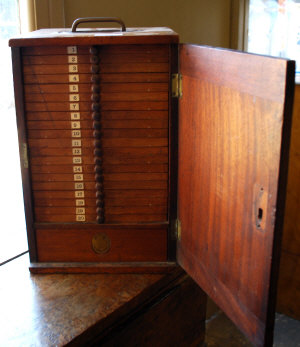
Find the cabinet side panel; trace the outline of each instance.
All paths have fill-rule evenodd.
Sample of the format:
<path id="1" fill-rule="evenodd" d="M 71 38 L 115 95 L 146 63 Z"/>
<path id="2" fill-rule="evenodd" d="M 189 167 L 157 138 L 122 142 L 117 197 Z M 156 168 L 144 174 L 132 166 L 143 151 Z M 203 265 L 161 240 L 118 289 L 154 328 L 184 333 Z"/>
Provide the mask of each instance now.
<path id="1" fill-rule="evenodd" d="M 20 159 L 22 176 L 24 207 L 25 213 L 30 260 L 33 261 L 37 261 L 37 255 L 35 231 L 33 226 L 34 216 L 32 199 L 31 180 L 28 158 L 28 149 L 27 134 L 24 104 L 23 74 L 22 65 L 22 53 L 21 48 L 12 47 L 12 55 L 13 77 L 14 81 L 15 103 L 17 122 L 19 143 Z"/>

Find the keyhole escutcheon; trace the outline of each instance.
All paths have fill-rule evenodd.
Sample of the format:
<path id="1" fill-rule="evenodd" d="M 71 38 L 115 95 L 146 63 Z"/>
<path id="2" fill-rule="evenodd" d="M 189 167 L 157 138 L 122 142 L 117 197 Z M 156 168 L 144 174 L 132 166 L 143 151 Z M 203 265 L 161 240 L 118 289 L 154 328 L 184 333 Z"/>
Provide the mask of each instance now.
<path id="1" fill-rule="evenodd" d="M 261 186 L 257 189 L 255 189 L 256 191 L 254 195 L 254 199 L 255 199 L 254 203 L 254 207 L 255 225 L 257 229 L 264 231 L 266 226 L 266 215 L 268 200 L 268 196 L 267 192 L 264 188 L 264 187 Z"/>

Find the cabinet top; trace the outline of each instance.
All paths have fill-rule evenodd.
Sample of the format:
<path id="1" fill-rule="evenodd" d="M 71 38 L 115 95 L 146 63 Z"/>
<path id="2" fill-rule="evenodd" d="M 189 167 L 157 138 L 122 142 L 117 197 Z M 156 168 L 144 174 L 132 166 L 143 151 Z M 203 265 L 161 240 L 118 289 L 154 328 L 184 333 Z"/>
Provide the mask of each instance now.
<path id="1" fill-rule="evenodd" d="M 126 31 L 122 31 L 118 28 L 87 28 L 79 29 L 75 32 L 72 32 L 70 28 L 47 29 L 41 29 L 9 40 L 9 46 L 14 47 L 57 45 L 91 45 L 114 44 L 164 44 L 177 43 L 179 42 L 179 38 L 178 34 L 169 28 L 163 27 L 143 27 L 141 28 L 127 28 Z"/>

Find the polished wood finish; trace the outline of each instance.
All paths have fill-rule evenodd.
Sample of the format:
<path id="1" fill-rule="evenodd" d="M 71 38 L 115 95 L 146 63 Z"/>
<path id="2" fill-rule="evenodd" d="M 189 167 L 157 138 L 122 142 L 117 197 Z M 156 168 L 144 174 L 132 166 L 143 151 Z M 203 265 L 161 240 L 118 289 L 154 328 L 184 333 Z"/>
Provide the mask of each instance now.
<path id="1" fill-rule="evenodd" d="M 114 330 L 110 335 L 97 342 L 103 346 L 122 346 L 126 345 L 131 346 L 146 346 L 150 347 L 155 346 L 159 347 L 188 346 L 201 346 L 204 340 L 205 324 L 205 313 L 203 309 L 205 305 L 205 297 L 201 295 L 195 282 L 190 279 L 186 279 L 177 282 L 177 286 L 165 296 L 162 301 L 150 310 L 146 310 L 144 314 L 134 317 L 134 319 L 126 325 Z M 183 321 L 182 317 L 187 317 Z"/>
<path id="2" fill-rule="evenodd" d="M 31 273 L 36 274 L 133 274 L 166 274 L 170 273 L 175 270 L 178 265 L 174 262 L 159 262 L 97 262 L 96 263 L 90 262 L 78 262 L 62 263 L 58 262 L 48 263 L 46 262 L 30 263 L 29 268 Z"/>
<path id="3" fill-rule="evenodd" d="M 112 93 L 100 93 L 100 97 L 103 102 L 108 101 L 164 101 L 168 100 L 168 92 L 162 93 L 163 92 L 155 93 L 151 93 L 149 92 L 145 93 L 139 92 L 138 94 L 124 93 L 119 93 L 116 92 Z M 25 101 L 30 103 L 31 102 L 51 102 L 55 101 L 62 102 L 70 102 L 69 94 L 50 94 L 46 95 L 34 94 L 25 94 Z M 91 100 L 91 94 L 86 94 L 80 93 L 80 101 L 86 102 Z"/>
<path id="4" fill-rule="evenodd" d="M 33 226 L 34 220 L 32 198 L 31 176 L 29 168 L 24 162 L 24 144 L 26 147 L 25 151 L 28 151 L 27 142 L 27 136 L 26 121 L 24 105 L 24 88 L 22 76 L 22 67 L 21 48 L 12 47 L 12 63 L 14 84 L 15 102 L 16 116 L 18 131 L 19 148 L 20 158 L 20 165 L 22 176 L 23 189 L 24 209 L 26 217 L 26 227 L 30 259 L 32 261 L 37 261 L 37 255 L 36 240 Z"/>
<path id="5" fill-rule="evenodd" d="M 168 111 L 128 111 L 124 111 L 110 111 L 102 112 L 102 115 L 104 124 L 107 122 L 121 120 L 123 121 L 127 119 L 127 122 L 130 122 L 134 120 L 137 120 L 141 122 L 146 122 L 149 120 L 153 120 L 168 121 Z M 52 112 L 51 114 L 47 113 L 39 112 L 27 112 L 27 117 L 28 121 L 27 123 L 28 127 L 35 123 L 39 124 L 42 122 L 52 120 L 53 122 L 60 121 L 70 121 L 70 118 L 68 112 Z M 81 112 L 81 119 L 84 121 L 90 120 L 90 112 Z"/>
<path id="6" fill-rule="evenodd" d="M 234 321 L 256 346 L 272 345 L 275 291 L 284 203 L 292 92 L 293 64 L 282 60 L 195 46 L 181 46 L 178 63 L 178 36 L 172 31 L 161 28 L 157 30 L 141 29 L 137 36 L 134 29 L 126 33 L 102 32 L 69 35 L 64 29 L 45 30 L 30 34 L 25 38 L 10 40 L 12 46 L 21 47 L 15 72 L 23 75 L 23 81 L 17 79 L 19 102 L 19 117 L 23 117 L 21 141 L 27 141 L 30 151 L 30 169 L 24 185 L 32 183 L 32 196 L 27 195 L 31 208 L 30 230 L 38 245 L 31 271 L 39 273 L 54 272 L 81 272 L 85 261 L 87 272 L 146 271 L 160 271 L 171 261 L 177 260 Z M 183 96 L 179 101 L 171 96 L 171 74 L 179 72 L 183 75 Z M 112 339 L 105 336 L 102 342 L 115 343 L 128 338 L 129 326 L 127 332 L 120 327 Z M 96 232 L 102 232 L 98 239 L 106 242 L 105 254 L 98 254 L 94 246 Z M 80 112 L 80 124 L 70 120 L 72 110 Z M 80 189 L 85 199 L 75 200 L 73 194 Z M 76 57 L 69 56 L 67 46 L 71 49 L 77 51 Z"/>
<path id="7" fill-rule="evenodd" d="M 168 87 L 169 87 L 167 83 L 127 83 L 107 83 L 102 85 L 101 92 L 106 93 L 118 93 L 123 92 L 127 93 L 136 92 L 142 92 L 146 93 L 153 92 L 168 92 Z M 26 91 L 27 95 L 45 93 L 50 94 L 65 93 L 69 93 L 70 89 L 68 84 L 61 84 L 57 85 L 49 84 L 43 84 L 39 85 L 31 84 L 26 87 Z M 91 89 L 91 85 L 87 84 L 82 84 L 80 90 L 80 95 L 85 95 L 84 92 L 90 95 Z"/>
<path id="8" fill-rule="evenodd" d="M 107 32 L 103 31 L 93 32 L 94 30 L 85 34 L 82 33 L 78 35 L 74 34 L 70 35 L 70 29 L 42 29 L 29 33 L 21 38 L 13 39 L 9 39 L 9 45 L 13 47 L 19 47 L 34 46 L 38 47 L 42 45 L 49 46 L 82 45 L 97 45 L 134 44 L 161 44 L 178 43 L 179 39 L 178 34 L 168 28 L 127 28 L 127 32 L 120 33 L 119 31 L 113 32 L 114 31 Z M 50 46 L 50 50 L 48 52 L 54 51 Z M 54 52 L 58 52 L 56 48 Z"/>
<path id="9" fill-rule="evenodd" d="M 190 45 L 182 45 L 180 49 L 181 72 L 183 79 L 183 96 L 180 101 L 179 134 L 179 187 L 178 191 L 179 211 L 178 217 L 181 222 L 181 237 L 178 247 L 177 259 L 179 263 L 216 302 L 224 311 L 240 328 L 256 346 L 271 345 L 274 314 L 274 283 L 278 264 L 276 253 L 280 244 L 280 228 L 282 224 L 285 179 L 287 166 L 284 160 L 288 144 L 292 91 L 289 84 L 294 77 L 293 62 Z"/>
<path id="10" fill-rule="evenodd" d="M 169 82 L 169 73 L 137 73 L 133 74 L 129 73 L 112 73 L 110 74 L 104 74 L 100 76 L 100 80 L 103 82 L 129 83 L 152 82 Z M 69 82 L 69 75 L 67 74 L 54 75 L 50 74 L 40 75 L 26 74 L 28 75 L 24 75 L 24 82 L 28 84 L 43 83 L 47 84 L 50 83 L 64 84 Z M 80 79 L 82 83 L 91 83 L 91 74 L 83 74 Z"/>
<path id="11" fill-rule="evenodd" d="M 206 301 L 204 293 L 181 271 L 173 271 L 168 274 L 93 274 L 67 274 L 30 275 L 27 269 L 28 262 L 26 255 L 0 267 L 0 298 L 1 312 L 0 321 L 1 327 L 0 346 L 75 346 L 104 345 L 102 341 L 117 337 L 117 332 L 123 329 L 129 331 L 135 324 L 137 328 L 129 339 L 137 338 L 141 339 L 143 335 L 149 337 L 152 345 L 158 346 L 163 340 L 166 346 L 173 346 L 175 336 L 179 341 L 196 342 L 201 342 L 204 334 L 204 320 Z M 122 346 L 131 346 L 124 340 Z"/>
<path id="12" fill-rule="evenodd" d="M 294 318 L 300 320 L 300 239 L 299 235 L 300 227 L 300 216 L 299 212 L 300 208 L 300 155 L 299 151 L 300 145 L 300 85 L 295 85 L 295 95 L 293 113 L 293 122 L 291 138 L 290 157 L 288 175 L 288 179 L 286 205 L 284 220 L 283 236 L 281 254 L 277 301 L 277 309 L 278 311 Z"/>
<path id="13" fill-rule="evenodd" d="M 39 261 L 44 262 L 140 262 L 144 262 L 167 261 L 166 257 L 167 227 L 145 228 L 133 228 L 129 226 L 125 227 L 113 227 L 103 228 L 102 226 L 94 227 L 90 226 L 84 229 L 79 227 L 75 228 L 54 228 L 50 226 L 45 229 L 41 229 L 37 226 L 36 235 L 37 239 L 38 257 Z M 110 239 L 110 247 L 108 251 L 102 254 L 95 253 L 92 248 L 92 238 L 98 232 L 104 232 Z"/>
<path id="14" fill-rule="evenodd" d="M 149 81 L 149 75 L 158 72 L 169 73 L 170 50 L 168 45 L 116 45 L 112 46 L 98 46 L 98 55 L 91 55 L 92 48 L 77 47 L 77 54 L 73 56 L 75 72 L 79 79 L 76 94 L 70 94 L 70 83 L 59 83 L 55 79 L 50 82 L 40 81 L 33 84 L 25 80 L 27 75 L 37 76 L 64 76 L 68 79 L 72 69 L 72 55 L 67 55 L 67 49 L 58 46 L 50 47 L 45 46 L 24 48 L 23 70 L 25 81 L 25 106 L 28 117 L 27 126 L 32 168 L 33 193 L 43 191 L 46 198 L 47 192 L 74 189 L 74 176 L 72 151 L 70 147 L 74 128 L 70 118 L 70 102 L 76 103 L 80 113 L 80 122 L 76 125 L 81 141 L 80 152 L 82 165 L 78 168 L 82 174 L 85 190 L 95 189 L 91 183 L 95 182 L 94 165 L 94 125 L 91 113 L 92 99 L 96 94 L 101 106 L 101 148 L 103 164 L 101 168 L 104 182 L 103 191 L 104 196 L 112 191 L 120 194 L 105 204 L 106 223 L 121 222 L 142 222 L 165 221 L 168 217 L 168 200 L 151 202 L 147 206 L 144 201 L 141 207 L 136 199 L 119 202 L 127 193 L 135 190 L 137 196 L 144 189 L 149 190 L 168 189 L 169 178 L 167 165 L 161 168 L 161 160 L 157 161 L 155 155 L 147 159 L 149 149 L 157 147 L 168 155 L 169 118 L 168 114 L 169 90 L 168 83 Z M 71 222 L 76 220 L 75 199 L 73 204 L 68 200 L 45 199 L 49 202 L 35 200 L 35 222 Z M 141 73 L 148 76 L 144 81 L 121 83 L 102 76 L 111 74 L 115 76 L 120 73 L 133 75 Z M 96 220 L 96 210 L 92 205 L 96 206 L 96 201 L 84 201 L 85 221 L 91 222 Z M 112 158 L 116 161 L 119 156 L 118 151 L 128 147 L 127 152 L 123 156 L 124 162 L 119 165 L 115 161 L 113 167 L 105 158 L 110 157 L 112 149 L 117 148 Z M 99 82 L 96 86 L 97 94 L 93 93 L 93 69 L 99 73 Z M 135 161 L 125 159 L 127 153 L 134 157 L 137 149 L 141 149 L 141 157 Z M 82 79 L 85 75 L 89 75 L 89 83 Z"/>
<path id="15" fill-rule="evenodd" d="M 106 64 L 100 64 L 100 73 L 157 73 L 166 72 L 168 69 L 168 63 L 128 63 L 124 63 Z M 57 75 L 61 74 L 65 74 L 69 73 L 69 68 L 67 64 L 61 65 L 53 65 L 24 65 L 23 70 L 25 75 L 29 74 L 38 75 L 43 74 L 41 75 L 53 74 Z M 87 74 L 91 73 L 91 64 L 77 64 L 79 74 Z"/>

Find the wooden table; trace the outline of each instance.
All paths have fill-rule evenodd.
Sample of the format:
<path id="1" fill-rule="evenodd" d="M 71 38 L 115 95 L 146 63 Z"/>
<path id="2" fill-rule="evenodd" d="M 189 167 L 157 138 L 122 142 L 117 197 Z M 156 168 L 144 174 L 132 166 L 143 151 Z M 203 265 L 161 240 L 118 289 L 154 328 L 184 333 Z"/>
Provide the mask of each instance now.
<path id="1" fill-rule="evenodd" d="M 0 305 L 1 309 L 0 322 L 1 329 L 0 340 L 0 346 L 61 346 L 65 345 L 80 346 L 98 345 L 105 346 L 121 345 L 126 346 L 189 346 L 203 342 L 204 337 L 204 328 L 206 301 L 206 296 L 199 288 L 183 271 L 178 269 L 166 275 L 150 274 L 112 274 L 69 274 L 33 275 L 29 273 L 27 254 L 0 267 Z"/>

